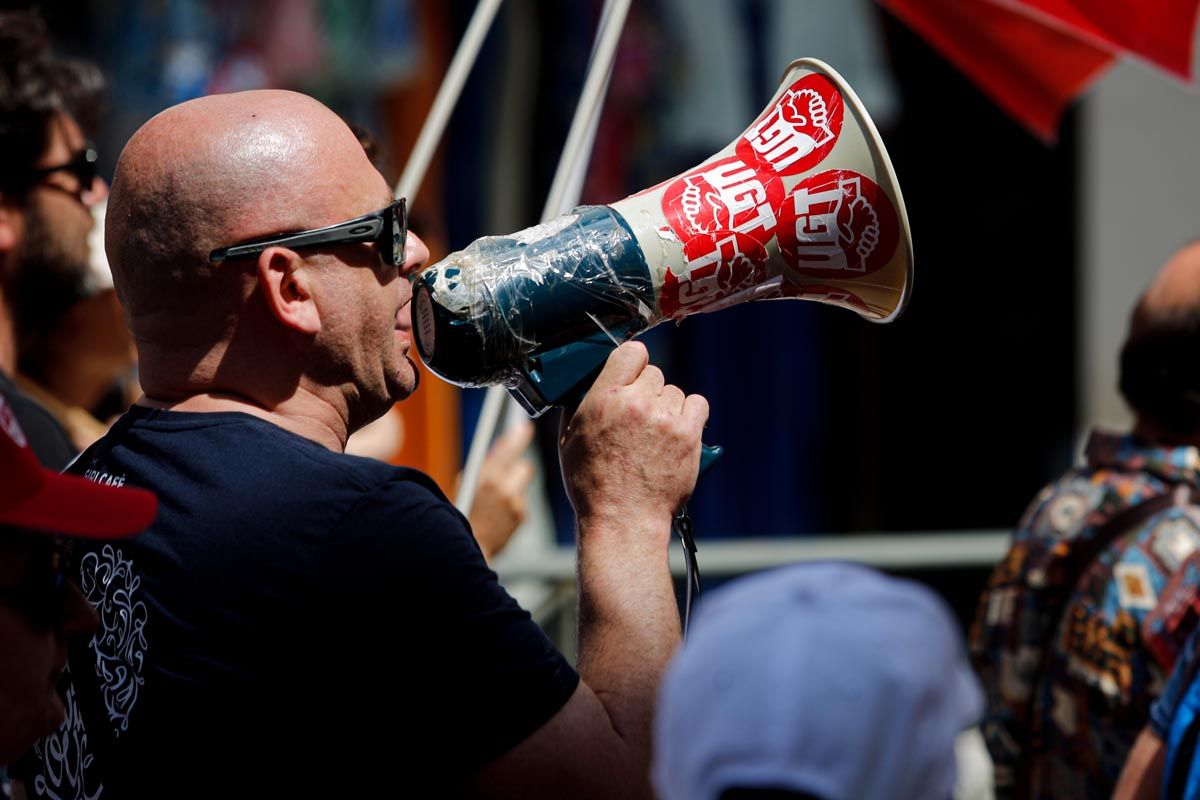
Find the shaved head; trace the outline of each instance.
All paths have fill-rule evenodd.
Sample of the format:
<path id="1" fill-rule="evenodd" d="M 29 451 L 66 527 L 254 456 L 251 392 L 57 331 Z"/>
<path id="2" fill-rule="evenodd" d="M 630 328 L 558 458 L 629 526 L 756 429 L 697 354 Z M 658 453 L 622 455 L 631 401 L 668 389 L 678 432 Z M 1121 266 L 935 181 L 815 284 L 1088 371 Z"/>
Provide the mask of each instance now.
<path id="1" fill-rule="evenodd" d="M 335 448 L 343 446 L 348 433 L 374 419 L 416 388 L 416 368 L 407 357 L 410 343 L 402 310 L 411 298 L 411 284 L 401 276 L 421 267 L 429 253 L 415 235 L 409 237 L 403 266 L 373 241 L 349 240 L 313 245 L 280 243 L 211 263 L 211 251 L 252 240 L 325 227 L 380 211 L 394 200 L 389 186 L 370 161 L 356 135 L 331 110 L 305 95 L 281 91 L 256 91 L 205 97 L 170 108 L 150 120 L 133 136 L 120 156 L 110 192 L 105 245 L 117 290 L 138 349 L 139 375 L 147 402 L 205 411 L 233 407 L 262 415 Z"/>
<path id="2" fill-rule="evenodd" d="M 1120 390 L 1143 424 L 1158 432 L 1158 437 L 1181 442 L 1200 436 L 1200 242 L 1193 242 L 1176 253 L 1163 267 L 1140 299 L 1131 316 L 1128 336 L 1122 350 L 1120 364 Z"/>
<path id="3" fill-rule="evenodd" d="M 1181 249 L 1164 265 L 1142 297 L 1135 311 L 1131 324 L 1135 328 L 1141 325 L 1152 324 L 1154 319 L 1192 313 L 1200 311 L 1200 242 L 1193 242 Z"/>
<path id="4" fill-rule="evenodd" d="M 164 337 L 211 337 L 227 326 L 253 281 L 242 263 L 209 264 L 208 255 L 215 248 L 252 237 L 331 224 L 344 218 L 362 190 L 364 174 L 377 176 L 354 135 L 333 111 L 305 95 L 282 91 L 254 91 L 200 98 L 162 111 L 135 133 L 120 156 L 111 190 L 106 231 L 106 248 L 119 295 L 136 339 L 166 344 Z M 379 177 L 379 195 L 387 189 Z"/>

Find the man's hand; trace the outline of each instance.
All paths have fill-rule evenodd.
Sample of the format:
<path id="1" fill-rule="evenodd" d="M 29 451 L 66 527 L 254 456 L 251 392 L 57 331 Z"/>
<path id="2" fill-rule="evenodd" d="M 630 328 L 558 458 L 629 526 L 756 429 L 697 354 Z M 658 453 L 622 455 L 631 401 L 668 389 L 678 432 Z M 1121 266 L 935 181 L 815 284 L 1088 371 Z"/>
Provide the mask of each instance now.
<path id="1" fill-rule="evenodd" d="M 560 449 L 565 488 L 579 518 L 581 530 L 592 525 L 627 527 L 632 523 L 656 523 L 669 533 L 670 518 L 689 498 L 697 478 L 702 430 L 708 416 L 708 402 L 700 395 L 685 396 L 679 388 L 665 383 L 662 371 L 648 363 L 648 351 L 640 342 L 627 342 L 614 350 L 598 378 L 573 415 L 564 419 L 560 435 Z"/>
<path id="2" fill-rule="evenodd" d="M 533 463 L 524 456 L 532 440 L 534 428 L 530 422 L 522 422 L 499 437 L 493 445 L 482 465 L 475 497 L 470 510 L 469 519 L 473 533 L 485 556 L 489 560 L 502 550 L 526 516 L 527 508 L 526 492 L 534 473 Z"/>
<path id="3" fill-rule="evenodd" d="M 565 487 L 578 516 L 579 616 L 578 668 L 583 681 L 571 699 L 544 727 L 480 772 L 476 785 L 489 797 L 653 797 L 649 779 L 652 709 L 661 674 L 680 639 L 679 620 L 667 556 L 672 516 L 689 497 L 698 475 L 701 432 L 709 412 L 706 399 L 665 384 L 662 372 L 649 364 L 645 345 L 631 341 L 617 348 L 574 414 L 565 415 L 559 438 Z"/>

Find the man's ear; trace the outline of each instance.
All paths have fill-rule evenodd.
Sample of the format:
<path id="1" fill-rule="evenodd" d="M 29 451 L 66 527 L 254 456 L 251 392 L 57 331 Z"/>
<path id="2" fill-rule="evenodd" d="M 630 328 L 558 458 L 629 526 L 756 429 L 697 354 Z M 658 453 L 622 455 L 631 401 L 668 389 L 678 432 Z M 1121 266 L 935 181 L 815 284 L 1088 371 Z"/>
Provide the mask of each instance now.
<path id="1" fill-rule="evenodd" d="M 321 330 L 320 315 L 312 293 L 313 285 L 313 273 L 293 250 L 281 247 L 271 247 L 259 255 L 256 266 L 260 285 L 264 293 L 270 311 L 277 320 L 287 327 L 305 334 L 314 335 Z"/>

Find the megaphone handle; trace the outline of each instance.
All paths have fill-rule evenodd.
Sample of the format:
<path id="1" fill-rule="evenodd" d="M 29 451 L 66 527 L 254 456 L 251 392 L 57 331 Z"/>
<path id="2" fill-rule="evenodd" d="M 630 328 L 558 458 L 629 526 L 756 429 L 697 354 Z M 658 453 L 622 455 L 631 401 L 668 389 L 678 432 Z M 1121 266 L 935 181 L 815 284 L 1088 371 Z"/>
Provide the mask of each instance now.
<path id="1" fill-rule="evenodd" d="M 510 387 L 510 393 L 534 418 L 552 406 L 562 406 L 568 415 L 573 413 L 601 371 L 608 356 L 621 342 L 594 317 L 589 313 L 599 329 L 599 333 L 540 354 L 527 362 L 516 385 Z M 723 453 L 723 446 L 702 445 L 701 455 L 697 478 L 702 477 Z"/>
<path id="2" fill-rule="evenodd" d="M 723 453 L 723 447 L 719 445 L 713 446 L 702 444 L 701 456 L 697 479 L 703 476 Z M 602 322 L 598 317 L 589 311 L 585 313 L 611 343 L 614 348 L 619 347 L 622 343 Z M 598 372 L 591 376 L 586 385 L 590 387 Z M 681 514 L 686 518 L 686 509 Z"/>
<path id="3" fill-rule="evenodd" d="M 712 445 L 702 444 L 698 474 L 697 479 L 704 476 L 708 469 L 723 455 L 724 449 L 722 445 Z"/>

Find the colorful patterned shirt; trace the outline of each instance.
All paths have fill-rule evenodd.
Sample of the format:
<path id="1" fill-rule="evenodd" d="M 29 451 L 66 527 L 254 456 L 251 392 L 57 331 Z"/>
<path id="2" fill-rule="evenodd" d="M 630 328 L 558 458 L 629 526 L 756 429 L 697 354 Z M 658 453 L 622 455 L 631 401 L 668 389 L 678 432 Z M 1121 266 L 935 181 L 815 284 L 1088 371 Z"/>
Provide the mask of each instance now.
<path id="1" fill-rule="evenodd" d="M 1198 616 L 1196 590 L 1200 583 L 1200 508 L 1188 506 L 1165 509 L 1124 531 L 1068 585 L 1066 558 L 1088 544 L 1115 514 L 1182 484 L 1198 485 L 1200 453 L 1195 447 L 1156 447 L 1129 437 L 1093 432 L 1086 448 L 1087 463 L 1042 490 L 1021 521 L 1008 554 L 994 571 L 971 631 L 971 652 L 989 699 L 983 729 L 994 762 L 998 797 L 1024 796 L 1021 785 L 1031 786 L 1034 798 L 1109 798 L 1125 759 Z"/>

